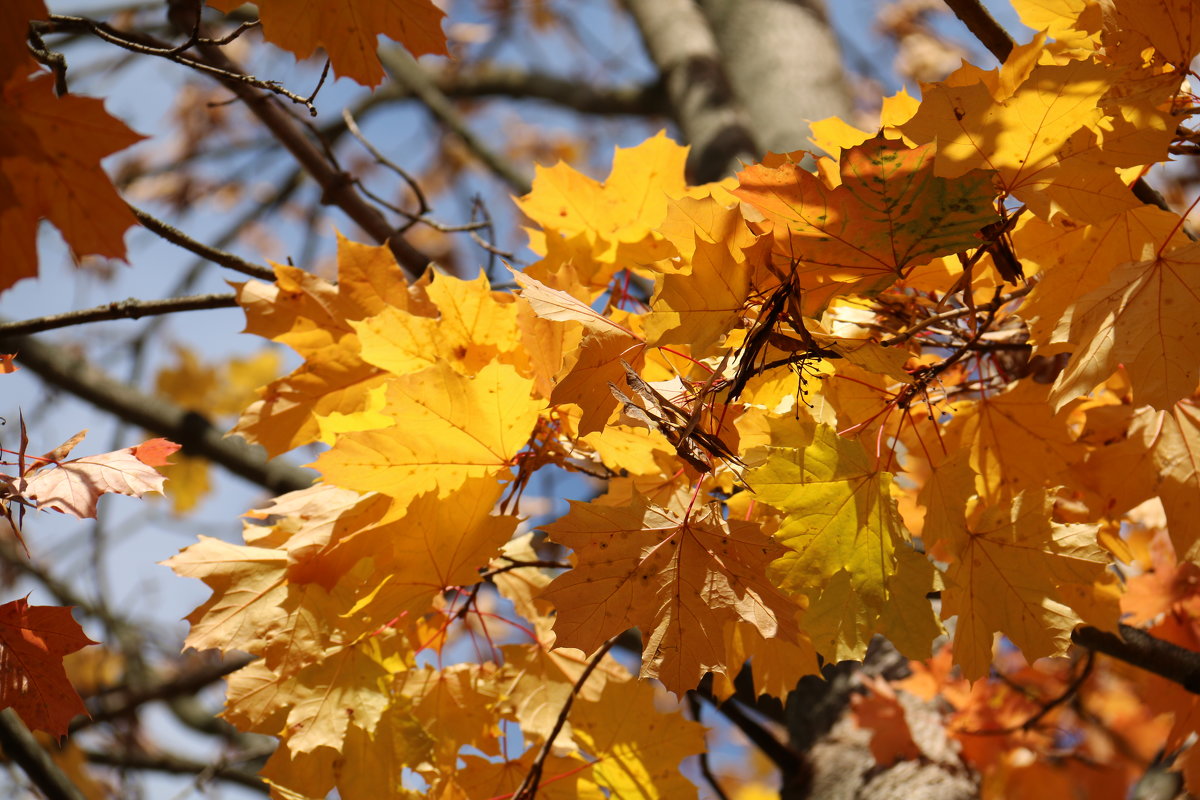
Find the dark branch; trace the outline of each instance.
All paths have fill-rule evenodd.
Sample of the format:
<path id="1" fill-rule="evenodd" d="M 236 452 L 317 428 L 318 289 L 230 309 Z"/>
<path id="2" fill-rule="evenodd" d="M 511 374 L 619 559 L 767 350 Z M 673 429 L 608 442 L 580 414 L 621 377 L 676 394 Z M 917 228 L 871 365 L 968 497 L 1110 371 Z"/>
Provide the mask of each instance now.
<path id="1" fill-rule="evenodd" d="M 222 780 L 252 789 L 265 795 L 269 793 L 268 785 L 254 772 L 232 767 L 219 763 L 207 763 L 195 761 L 167 753 L 149 753 L 139 750 L 120 752 L 85 750 L 84 753 L 89 762 L 124 769 L 148 770 L 176 774 L 186 774 L 195 775 L 197 784 L 201 785 L 212 779 Z"/>
<path id="2" fill-rule="evenodd" d="M 1072 641 L 1079 646 L 1102 653 L 1177 683 L 1191 693 L 1200 694 L 1200 652 L 1192 651 L 1156 637 L 1138 628 L 1122 624 L 1119 627 L 1119 635 L 1089 626 L 1077 627 L 1072 634 Z"/>
<path id="3" fill-rule="evenodd" d="M 20 321 L 0 323 L 0 336 L 25 335 L 87 323 L 120 319 L 131 319 L 187 311 L 237 307 L 236 296 L 231 293 L 188 296 L 158 300 L 140 300 L 132 298 L 122 301 L 116 301 L 97 307 Z"/>

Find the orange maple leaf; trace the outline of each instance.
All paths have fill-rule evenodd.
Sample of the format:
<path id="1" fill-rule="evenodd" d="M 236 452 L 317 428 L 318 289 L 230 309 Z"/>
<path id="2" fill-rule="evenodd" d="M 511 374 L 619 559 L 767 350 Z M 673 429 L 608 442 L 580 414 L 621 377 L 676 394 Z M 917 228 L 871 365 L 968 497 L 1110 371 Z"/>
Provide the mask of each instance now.
<path id="1" fill-rule="evenodd" d="M 739 619 L 756 626 L 763 636 L 796 635 L 788 630 L 799 609 L 766 579 L 766 566 L 786 550 L 760 532 L 757 524 L 722 520 L 719 511 L 709 507 L 685 517 L 648 502 L 637 494 L 624 508 L 573 502 L 569 515 L 544 528 L 553 540 L 574 549 L 575 568 L 556 578 L 542 595 L 558 608 L 554 627 L 558 645 L 594 652 L 608 638 L 633 626 L 643 630 L 643 676 L 658 677 L 668 689 L 680 693 L 692 688 L 705 671 L 725 671 L 726 662 L 724 626 Z"/>
<path id="2" fill-rule="evenodd" d="M 60 736 L 67 734 L 69 721 L 76 715 L 87 713 L 82 701 L 68 679 L 62 660 L 64 656 L 96 642 L 89 639 L 72 616 L 70 607 L 30 606 L 24 597 L 0 606 L 0 707 L 12 707 L 29 727 Z"/>
<path id="3" fill-rule="evenodd" d="M 376 53 L 378 36 L 384 35 L 402 44 L 415 55 L 430 54 L 447 55 L 446 40 L 440 26 L 444 13 L 428 0 L 373 0 L 366 2 L 351 0 L 257 0 L 264 38 L 302 59 L 310 57 L 318 47 L 325 49 L 336 75 L 350 78 L 365 86 L 377 86 L 385 76 Z M 209 5 L 228 13 L 244 4 L 238 0 L 210 0 Z"/>
<path id="4" fill-rule="evenodd" d="M 905 269 L 939 256 L 979 246 L 977 231 L 998 219 L 992 206 L 991 174 L 980 171 L 951 181 L 934 175 L 933 146 L 910 147 L 902 142 L 880 136 L 842 152 L 839 175 L 814 175 L 786 156 L 749 167 L 738 174 L 740 185 L 734 193 L 757 209 L 774 224 L 777 253 L 803 262 L 797 272 L 804 289 L 828 282 L 848 283 L 863 280 L 867 288 L 880 291 L 902 275 Z"/>
<path id="5" fill-rule="evenodd" d="M 124 233 L 136 220 L 101 167 L 101 159 L 135 143 L 143 138 L 106 113 L 101 100 L 76 96 L 54 97 L 52 75 L 40 74 L 29 80 L 19 74 L 0 87 L 0 128 L 6 132 L 0 146 L 0 240 L 5 242 L 6 259 L 0 273 L 0 291 L 23 278 L 37 276 L 36 235 L 39 222 L 43 217 L 55 225 L 76 257 L 86 254 L 125 258 Z"/>

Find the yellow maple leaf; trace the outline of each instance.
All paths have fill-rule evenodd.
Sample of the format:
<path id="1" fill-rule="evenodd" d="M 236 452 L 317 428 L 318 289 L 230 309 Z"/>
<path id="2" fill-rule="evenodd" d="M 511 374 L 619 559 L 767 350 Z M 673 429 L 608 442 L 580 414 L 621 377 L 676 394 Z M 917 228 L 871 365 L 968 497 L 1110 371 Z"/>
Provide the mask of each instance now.
<path id="1" fill-rule="evenodd" d="M 997 98 L 982 81 L 968 86 L 937 84 L 924 87 L 922 104 L 913 118 L 899 128 L 916 142 L 937 142 L 935 175 L 954 179 L 980 167 L 995 170 L 1002 189 L 1024 199 L 1023 187 L 1036 185 L 1043 170 L 1058 168 L 1059 152 L 1077 131 L 1085 127 L 1095 130 L 1105 115 L 1098 102 L 1108 89 L 1110 77 L 1105 67 L 1093 62 L 1077 61 L 1064 65 L 1038 65 L 1011 96 Z"/>
<path id="2" fill-rule="evenodd" d="M 387 306 L 378 314 L 350 324 L 358 335 L 363 360 L 395 375 L 417 372 L 437 363 L 448 363 L 464 374 L 471 375 L 493 360 L 519 366 L 524 359 L 519 350 L 518 308 L 510 295 L 493 293 L 485 275 L 481 274 L 476 279 L 468 281 L 445 275 L 436 275 L 425 291 L 427 299 L 436 309 L 436 315 L 427 315 L 427 307 L 422 307 L 422 315 L 413 314 L 404 307 Z"/>
<path id="3" fill-rule="evenodd" d="M 532 381 L 519 375 L 513 367 L 493 362 L 469 378 L 447 364 L 439 364 L 419 372 L 394 378 L 389 381 L 383 412 L 394 420 L 391 428 L 348 433 L 338 438 L 332 449 L 322 454 L 314 464 L 328 482 L 362 491 L 378 491 L 393 498 L 401 505 L 432 489 L 445 497 L 471 477 L 496 476 L 508 469 L 517 453 L 525 446 L 544 404 L 530 397 Z"/>
<path id="4" fill-rule="evenodd" d="M 1186 561 L 1196 561 L 1200 556 L 1200 410 L 1194 398 L 1177 403 L 1169 412 L 1144 416 L 1141 420 L 1141 436 L 1131 430 L 1131 435 L 1142 441 L 1151 443 L 1153 464 L 1157 467 L 1157 490 L 1167 515 L 1169 533 L 1177 553 Z"/>
<path id="5" fill-rule="evenodd" d="M 384 687 L 391 673 L 383 666 L 389 641 L 393 647 L 400 637 L 372 636 L 347 645 L 331 645 L 318 659 L 295 670 L 275 671 L 259 660 L 228 676 L 228 700 L 222 718 L 245 730 L 281 736 L 291 752 L 311 752 L 322 746 L 340 750 L 351 725 L 371 733 L 389 703 Z"/>
<path id="6" fill-rule="evenodd" d="M 1041 276 L 1021 306 L 1021 316 L 1028 321 L 1031 339 L 1043 355 L 1074 348 L 1073 344 L 1053 337 L 1057 325 L 1071 319 L 1076 301 L 1104 284 L 1114 266 L 1131 261 L 1141 261 L 1160 245 L 1167 249 L 1183 244 L 1186 238 L 1180 229 L 1178 215 L 1151 206 L 1143 205 L 1129 211 L 1110 216 L 1101 223 L 1081 227 L 1068 221 L 1052 224 L 1027 216 L 1012 234 L 1014 249 L 1024 261 L 1038 266 Z"/>
<path id="7" fill-rule="evenodd" d="M 1200 365 L 1195 356 L 1195 344 L 1200 333 L 1200 279 L 1196 278 L 1200 260 L 1200 244 L 1193 243 L 1164 252 L 1165 244 L 1149 259 L 1122 264 L 1112 270 L 1105 284 L 1075 301 L 1070 317 L 1062 321 L 1054 333 L 1054 339 L 1074 343 L 1074 354 L 1053 385 L 1051 400 L 1058 409 L 1100 384 L 1120 366 L 1124 366 L 1132 383 L 1134 401 L 1164 409 L 1194 392 L 1200 379 Z"/>
<path id="8" fill-rule="evenodd" d="M 654 687 L 647 682 L 632 681 L 625 683 L 608 682 L 599 701 L 578 700 L 572 708 L 571 718 L 578 739 L 584 748 L 598 759 L 592 770 L 592 780 L 611 791 L 612 797 L 676 800 L 686 800 L 697 797 L 696 787 L 679 771 L 679 763 L 683 758 L 705 751 L 705 728 L 699 724 L 684 718 L 678 712 L 662 713 L 654 710 Z"/>
<path id="9" fill-rule="evenodd" d="M 517 522 L 516 517 L 491 513 L 504 488 L 493 478 L 468 478 L 455 492 L 432 491 L 403 504 L 404 517 L 351 531 L 316 559 L 328 570 L 347 570 L 347 565 L 371 563 L 370 572 L 358 578 L 358 600 L 348 612 L 367 623 L 382 625 L 403 614 L 418 615 L 430 610 L 433 599 L 449 587 L 474 585 L 479 579 L 478 571 L 495 555 L 498 548 L 511 537 Z"/>
<path id="10" fill-rule="evenodd" d="M 573 502 L 570 514 L 544 528 L 552 540 L 574 549 L 574 568 L 555 579 L 542 595 L 558 608 L 554 628 L 559 646 L 576 647 L 589 654 L 597 650 L 607 638 L 636 626 L 643 630 L 643 677 L 658 677 L 670 691 L 681 693 L 693 687 L 706 671 L 725 671 L 724 625 L 737 618 L 757 626 L 764 636 L 787 635 L 797 609 L 764 576 L 767 563 L 783 551 L 751 523 L 726 522 L 710 507 L 686 516 L 652 505 L 636 494 L 628 505 L 619 507 Z"/>
<path id="11" fill-rule="evenodd" d="M 373 247 L 350 242 L 338 236 L 339 281 L 336 286 L 302 269 L 275 264 L 277 279 L 274 285 L 253 281 L 238 285 L 238 301 L 247 315 L 246 331 L 289 345 L 306 360 L 294 372 L 260 389 L 260 399 L 244 411 L 233 432 L 261 445 L 273 456 L 320 438 L 318 417 L 335 412 L 350 413 L 363 409 L 368 391 L 383 382 L 382 371 L 361 359 L 358 338 L 349 322 L 380 314 L 386 306 L 429 310 L 419 289 L 412 290 L 387 246 Z"/>
<path id="12" fill-rule="evenodd" d="M 961 448 L 970 450 L 972 466 L 979 475 L 980 493 L 990 504 L 1028 489 L 1039 488 L 1059 481 L 1059 476 L 1083 456 L 1068 425 L 1068 413 L 1055 414 L 1048 404 L 1050 386 L 1023 379 L 1004 392 L 986 395 L 978 401 L 955 406 L 953 419 L 943 433 L 945 445 L 951 453 Z"/>
<path id="13" fill-rule="evenodd" d="M 384 79 L 384 72 L 376 55 L 378 37 L 383 34 L 402 44 L 414 54 L 447 54 L 445 37 L 441 30 L 442 11 L 429 0 L 375 0 L 369 3 L 358 3 L 351 0 L 257 0 L 264 38 L 302 59 L 309 58 L 319 46 L 325 50 L 337 75 L 351 78 L 362 85 L 374 87 Z M 238 0 L 213 0 L 210 5 L 228 13 L 242 5 Z"/>
<path id="14" fill-rule="evenodd" d="M 495 665 L 466 663 L 438 669 L 429 668 L 406 670 L 396 675 L 394 691 L 411 700 L 412 716 L 424 726 L 434 744 L 437 759 L 443 764 L 453 765 L 461 747 L 470 746 L 490 755 L 498 755 L 499 718 L 494 707 L 499 699 Z"/>
<path id="15" fill-rule="evenodd" d="M 1019 647 L 1030 662 L 1038 658 L 1064 655 L 1070 645 L 1070 632 L 1082 619 L 1067 603 L 1072 585 L 1088 586 L 1103 577 L 1111 557 L 1096 542 L 1096 525 L 1060 525 L 1051 521 L 1053 498 L 1039 490 L 1022 493 L 1005 505 L 985 507 L 977 519 L 969 519 L 958 530 L 945 529 L 946 548 L 952 559 L 945 575 L 946 586 L 942 596 L 942 618 L 956 617 L 953 653 L 966 678 L 974 680 L 985 675 L 992 660 L 993 634 L 1000 631 Z"/>
<path id="16" fill-rule="evenodd" d="M 674 255 L 673 248 L 651 232 L 666 217 L 668 196 L 681 196 L 687 188 L 684 178 L 684 166 L 688 149 L 673 142 L 661 132 L 635 147 L 616 150 L 611 173 L 605 182 L 599 183 L 564 164 L 549 168 L 537 167 L 531 193 L 517 200 L 518 207 L 546 231 L 569 238 L 584 233 L 597 260 L 606 263 L 628 262 L 646 264 Z M 544 251 L 535 239 L 534 250 Z"/>
<path id="17" fill-rule="evenodd" d="M 727 244 L 712 244 L 697 238 L 689 272 L 685 275 L 663 275 L 658 277 L 656 291 L 651 303 L 652 313 L 644 320 L 647 342 L 652 345 L 675 344 L 690 344 L 697 357 L 704 355 L 740 317 L 750 289 L 750 269 L 743 259 L 740 264 L 730 252 Z"/>

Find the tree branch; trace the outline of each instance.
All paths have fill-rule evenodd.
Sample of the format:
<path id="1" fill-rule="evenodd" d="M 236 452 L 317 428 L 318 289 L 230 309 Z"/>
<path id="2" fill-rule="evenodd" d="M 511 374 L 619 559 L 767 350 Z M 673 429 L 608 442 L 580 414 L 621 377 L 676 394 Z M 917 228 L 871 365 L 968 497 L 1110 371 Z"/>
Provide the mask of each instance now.
<path id="1" fill-rule="evenodd" d="M 265 795 L 270 792 L 262 778 L 255 773 L 217 763 L 207 763 L 195 761 L 167 753 L 154 754 L 139 750 L 122 752 L 109 752 L 88 749 L 83 752 L 89 762 L 124 769 L 148 770 L 176 774 L 195 774 L 197 785 L 203 784 L 208 779 L 218 779 L 250 788 Z"/>
<path id="2" fill-rule="evenodd" d="M 183 446 L 185 453 L 206 458 L 224 467 L 235 474 L 279 494 L 308 487 L 312 484 L 315 473 L 283 462 L 267 460 L 262 450 L 236 438 L 228 438 L 201 414 L 187 410 L 160 398 L 151 397 L 112 379 L 91 365 L 81 356 L 72 355 L 58 347 L 27 337 L 1 335 L 0 352 L 18 353 L 17 361 L 47 381 L 131 423 L 167 437 Z"/>
<path id="3" fill-rule="evenodd" d="M 204 244 L 189 237 L 181 231 L 154 217 L 141 209 L 127 203 L 128 207 L 145 227 L 167 241 L 177 245 L 216 264 L 268 282 L 275 281 L 275 275 L 272 270 L 244 260 L 235 255 Z"/>
<path id="4" fill-rule="evenodd" d="M 531 188 L 529 179 L 475 135 L 462 117 L 414 58 L 405 49 L 386 47 L 379 50 L 379 59 L 394 80 L 410 89 L 442 124 L 452 131 L 485 166 L 509 185 L 514 192 L 520 195 L 527 194 Z"/>
<path id="5" fill-rule="evenodd" d="M 120 319 L 131 319 L 187 311 L 237 307 L 236 294 L 226 293 L 188 296 L 156 300 L 140 300 L 132 298 L 87 309 L 68 312 L 20 321 L 0 323 L 0 336 L 10 336 L 25 335 L 87 323 Z"/>
<path id="6" fill-rule="evenodd" d="M 50 800 L 86 800 L 85 795 L 57 765 L 13 710 L 9 708 L 0 713 L 0 746 L 8 757 L 19 765 L 38 789 Z"/>
<path id="7" fill-rule="evenodd" d="M 1072 641 L 1079 646 L 1099 652 L 1160 676 L 1178 684 L 1191 693 L 1200 694 L 1200 652 L 1190 650 L 1158 638 L 1143 630 L 1122 623 L 1119 627 L 1119 635 L 1089 626 L 1078 627 L 1072 633 Z"/>

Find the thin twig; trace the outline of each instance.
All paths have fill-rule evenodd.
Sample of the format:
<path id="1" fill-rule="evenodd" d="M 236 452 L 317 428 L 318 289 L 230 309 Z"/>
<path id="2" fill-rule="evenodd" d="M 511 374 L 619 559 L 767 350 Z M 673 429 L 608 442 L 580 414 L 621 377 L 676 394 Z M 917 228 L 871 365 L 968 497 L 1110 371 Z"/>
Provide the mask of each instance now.
<path id="1" fill-rule="evenodd" d="M 286 98 L 294 103 L 305 107 L 313 117 L 317 112 L 311 101 L 292 92 L 273 80 L 263 80 L 243 72 L 231 70 L 209 63 L 181 50 L 179 46 L 169 46 L 143 34 L 118 31 L 106 23 L 84 17 L 50 14 L 48 23 L 38 32 L 53 33 L 68 31 L 82 31 L 91 33 L 106 42 L 137 54 L 159 57 L 211 75 L 225 81 L 232 81 Z M 190 47 L 203 44 L 202 39 L 198 38 L 186 44 Z"/>
<path id="2" fill-rule="evenodd" d="M 451 103 L 410 54 L 398 48 L 384 48 L 379 51 L 380 61 L 395 80 L 411 89 L 437 119 L 457 136 L 493 173 L 504 181 L 519 195 L 527 194 L 531 188 L 530 180 L 519 172 L 507 161 L 475 135 Z"/>
<path id="3" fill-rule="evenodd" d="M 907 341 L 915 335 L 925 329 L 940 322 L 964 316 L 973 312 L 995 310 L 1014 300 L 1021 298 L 1031 291 L 1035 284 L 1027 284 L 995 300 L 995 309 L 992 302 L 972 308 L 966 306 L 935 314 L 920 321 L 899 334 L 879 342 L 883 346 L 893 346 Z"/>
<path id="4" fill-rule="evenodd" d="M 536 795 L 545 763 L 551 751 L 555 739 L 565 724 L 574 700 L 581 690 L 593 671 L 616 642 L 618 637 L 612 637 L 606 641 L 592 657 L 588 664 L 575 683 L 560 712 L 553 728 L 540 749 L 530 769 L 519 787 L 512 796 L 512 800 L 532 800 Z"/>
<path id="5" fill-rule="evenodd" d="M 368 151 L 382 165 L 393 171 L 403 179 L 413 193 L 416 198 L 419 210 L 413 216 L 418 217 L 427 213 L 430 208 L 426 198 L 417 181 L 409 172 L 388 158 L 367 139 L 360 129 L 351 113 L 350 108 L 345 108 L 341 114 L 348 130 Z"/>
<path id="6" fill-rule="evenodd" d="M 121 301 L 116 301 L 89 309 L 68 312 L 20 321 L 0 323 L 0 335 L 25 335 L 87 323 L 120 319 L 138 319 L 144 317 L 187 311 L 237 307 L 236 295 L 232 293 L 222 293 L 179 297 L 160 300 L 142 300 L 131 298 Z"/>
<path id="7" fill-rule="evenodd" d="M 268 268 L 246 261 L 235 255 L 210 246 L 191 238 L 179 230 L 160 220 L 141 209 L 127 203 L 128 207 L 142 224 L 145 227 L 167 241 L 219 265 L 261 280 L 272 282 L 276 279 L 274 272 Z"/>

